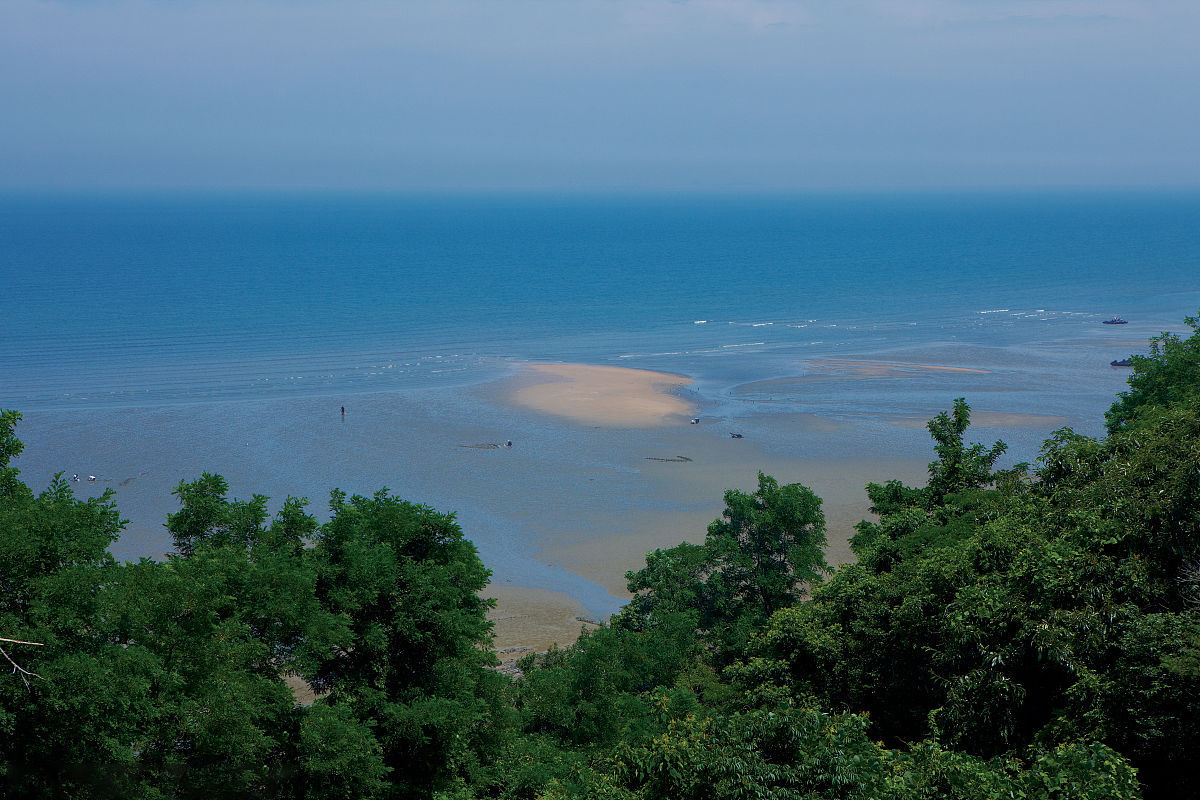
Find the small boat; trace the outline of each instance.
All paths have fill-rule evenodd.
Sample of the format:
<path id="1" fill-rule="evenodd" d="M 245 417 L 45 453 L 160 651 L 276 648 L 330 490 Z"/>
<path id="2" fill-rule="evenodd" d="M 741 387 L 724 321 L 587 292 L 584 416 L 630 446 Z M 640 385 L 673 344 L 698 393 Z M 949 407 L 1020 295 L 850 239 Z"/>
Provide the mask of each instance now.
<path id="1" fill-rule="evenodd" d="M 1110 361 L 1110 365 L 1114 367 L 1126 367 L 1131 366 L 1131 361 L 1128 357 L 1123 359 Z"/>
<path id="2" fill-rule="evenodd" d="M 1101 324 L 1114 325 L 1127 324 L 1126 320 L 1115 315 L 1112 319 L 1108 320 L 1103 320 Z"/>

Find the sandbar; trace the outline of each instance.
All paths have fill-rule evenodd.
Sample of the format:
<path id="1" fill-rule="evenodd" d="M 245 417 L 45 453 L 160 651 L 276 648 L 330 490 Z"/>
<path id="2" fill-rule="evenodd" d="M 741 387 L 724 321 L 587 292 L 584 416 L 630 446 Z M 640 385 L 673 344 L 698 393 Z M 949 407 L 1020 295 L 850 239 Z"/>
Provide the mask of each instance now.
<path id="1" fill-rule="evenodd" d="M 980 411 L 972 410 L 970 416 L 972 426 L 978 428 L 1015 428 L 1051 431 L 1071 424 L 1074 420 L 1064 416 L 1040 414 Z M 924 428 L 935 414 L 931 413 L 926 415 L 899 417 L 888 420 L 892 424 L 898 427 L 913 429 Z"/>
<path id="2" fill-rule="evenodd" d="M 516 663 L 530 653 L 547 651 L 552 645 L 567 646 L 574 642 L 584 628 L 595 627 L 597 623 L 577 600 L 567 595 L 545 589 L 491 584 L 481 592 L 481 596 L 496 599 L 496 606 L 488 615 L 493 625 L 493 648 L 500 662 L 500 669 L 507 674 L 517 674 Z"/>
<path id="3" fill-rule="evenodd" d="M 509 396 L 512 403 L 525 408 L 597 427 L 620 428 L 650 428 L 685 423 L 693 411 L 694 406 L 672 392 L 692 383 L 692 379 L 680 375 L 621 367 L 568 364 L 533 364 L 527 368 L 546 380 L 520 387 Z"/>
<path id="4" fill-rule="evenodd" d="M 986 374 L 990 370 L 983 369 L 933 364 L 923 364 L 889 361 L 838 359 L 818 359 L 808 362 L 813 368 L 813 377 L 842 377 L 879 378 L 898 377 L 926 373 L 963 373 Z"/>

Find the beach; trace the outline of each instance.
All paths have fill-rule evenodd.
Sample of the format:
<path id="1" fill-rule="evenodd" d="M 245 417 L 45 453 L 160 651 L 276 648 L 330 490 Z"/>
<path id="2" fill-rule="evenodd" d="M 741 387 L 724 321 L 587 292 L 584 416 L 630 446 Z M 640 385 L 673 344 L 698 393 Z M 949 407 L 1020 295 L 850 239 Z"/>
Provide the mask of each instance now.
<path id="1" fill-rule="evenodd" d="M 37 492 L 57 473 L 86 476 L 73 489 L 87 498 L 111 489 L 127 526 L 111 550 L 117 559 L 160 558 L 171 549 L 165 518 L 178 509 L 175 487 L 210 471 L 226 478 L 232 499 L 266 495 L 273 512 L 289 497 L 305 498 L 318 521 L 328 519 L 330 490 L 370 496 L 381 490 L 453 515 L 492 573 L 498 643 L 515 648 L 570 640 L 589 619 L 604 620 L 627 601 L 625 576 L 653 549 L 702 540 L 729 487 L 753 492 L 760 469 L 783 483 L 802 482 L 824 499 L 831 564 L 851 559 L 848 539 L 869 510 L 864 484 L 895 479 L 919 486 L 933 454 L 925 422 L 965 396 L 973 411 L 969 441 L 1008 443 L 1002 466 L 1036 460 L 1043 439 L 1062 425 L 1095 436 L 1127 373 L 1108 365 L 1199 308 L 1195 197 L 1110 195 L 1051 198 L 1016 196 L 668 196 L 260 197 L 184 195 L 0 199 L 7 249 L 0 271 L 9 301 L 0 322 L 0 406 L 24 413 L 18 432 L 27 449 L 14 464 Z M 1118 313 L 1130 322 L 1119 329 L 1100 323 Z"/>

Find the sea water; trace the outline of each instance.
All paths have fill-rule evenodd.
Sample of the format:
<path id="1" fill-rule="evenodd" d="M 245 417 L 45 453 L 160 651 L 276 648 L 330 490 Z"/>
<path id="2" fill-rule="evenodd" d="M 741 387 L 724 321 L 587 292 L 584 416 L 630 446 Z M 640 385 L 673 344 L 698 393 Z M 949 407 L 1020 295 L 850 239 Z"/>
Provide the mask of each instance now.
<path id="1" fill-rule="evenodd" d="M 307 194 L 7 195 L 0 200 L 0 407 L 20 409 L 29 450 L 18 464 L 35 488 L 57 471 L 90 473 L 107 457 L 122 454 L 98 485 L 116 489 L 131 531 L 114 550 L 124 557 L 161 554 L 169 542 L 160 526 L 172 485 L 200 466 L 227 474 L 238 493 L 320 495 L 336 485 L 366 492 L 383 484 L 455 511 L 494 568 L 532 586 L 574 580 L 532 565 L 517 504 L 552 497 L 559 514 L 585 502 L 586 479 L 557 465 L 525 479 L 462 476 L 445 455 L 474 436 L 488 441 L 500 412 L 471 393 L 535 360 L 642 367 L 693 377 L 686 394 L 704 416 L 742 426 L 779 451 L 806 446 L 803 432 L 780 421 L 798 414 L 846 424 L 838 450 L 919 454 L 923 436 L 880 422 L 925 418 L 963 395 L 978 409 L 1063 419 L 1089 435 L 1102 433 L 1102 414 L 1125 378 L 1107 362 L 1143 350 L 1147 339 L 1200 309 L 1200 192 L 854 195 L 381 195 Z M 1044 431 L 1003 430 L 1013 460 L 1033 460 Z M 897 371 L 858 380 L 845 361 L 956 368 Z M 584 448 L 593 432 L 556 427 L 556 448 Z M 330 410 L 344 406 L 361 429 L 330 433 Z M 624 502 L 614 488 L 589 513 Z M 1124 327 L 1099 324 L 1115 314 L 1130 320 Z"/>

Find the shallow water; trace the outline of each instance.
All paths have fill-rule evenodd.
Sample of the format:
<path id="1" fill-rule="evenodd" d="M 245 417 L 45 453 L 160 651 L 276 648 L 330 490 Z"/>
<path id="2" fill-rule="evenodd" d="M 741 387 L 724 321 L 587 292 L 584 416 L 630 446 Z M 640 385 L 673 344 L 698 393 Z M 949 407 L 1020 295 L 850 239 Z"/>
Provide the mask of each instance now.
<path id="1" fill-rule="evenodd" d="M 755 469 L 770 467 L 780 479 L 822 483 L 843 538 L 856 510 L 866 513 L 860 487 L 881 463 L 916 480 L 931 451 L 921 422 L 965 395 L 974 409 L 1006 424 L 975 430 L 976 438 L 1009 442 L 1008 463 L 1033 460 L 1044 437 L 1064 421 L 1093 436 L 1127 372 L 1107 366 L 1200 307 L 1200 194 L 1055 196 L 783 197 L 10 197 L 1 200 L 0 406 L 24 411 L 22 472 L 37 489 L 56 471 L 99 477 L 76 485 L 81 495 L 113 487 L 129 527 L 113 551 L 121 558 L 159 555 L 170 546 L 161 522 L 174 507 L 171 489 L 207 470 L 224 474 L 234 495 L 307 496 L 322 515 L 330 488 L 369 494 L 384 485 L 405 498 L 455 512 L 500 582 L 562 590 L 600 616 L 619 605 L 620 575 L 650 547 L 703 536 L 703 523 L 720 512 L 720 488 L 753 486 Z M 511 408 L 504 399 L 523 362 L 560 360 L 664 370 L 695 378 L 682 393 L 704 424 L 653 431 L 595 429 Z M 1119 312 L 1130 324 L 1106 327 L 1099 321 Z M 471 447 L 512 439 L 512 450 Z M 691 464 L 646 461 L 688 454 Z"/>

